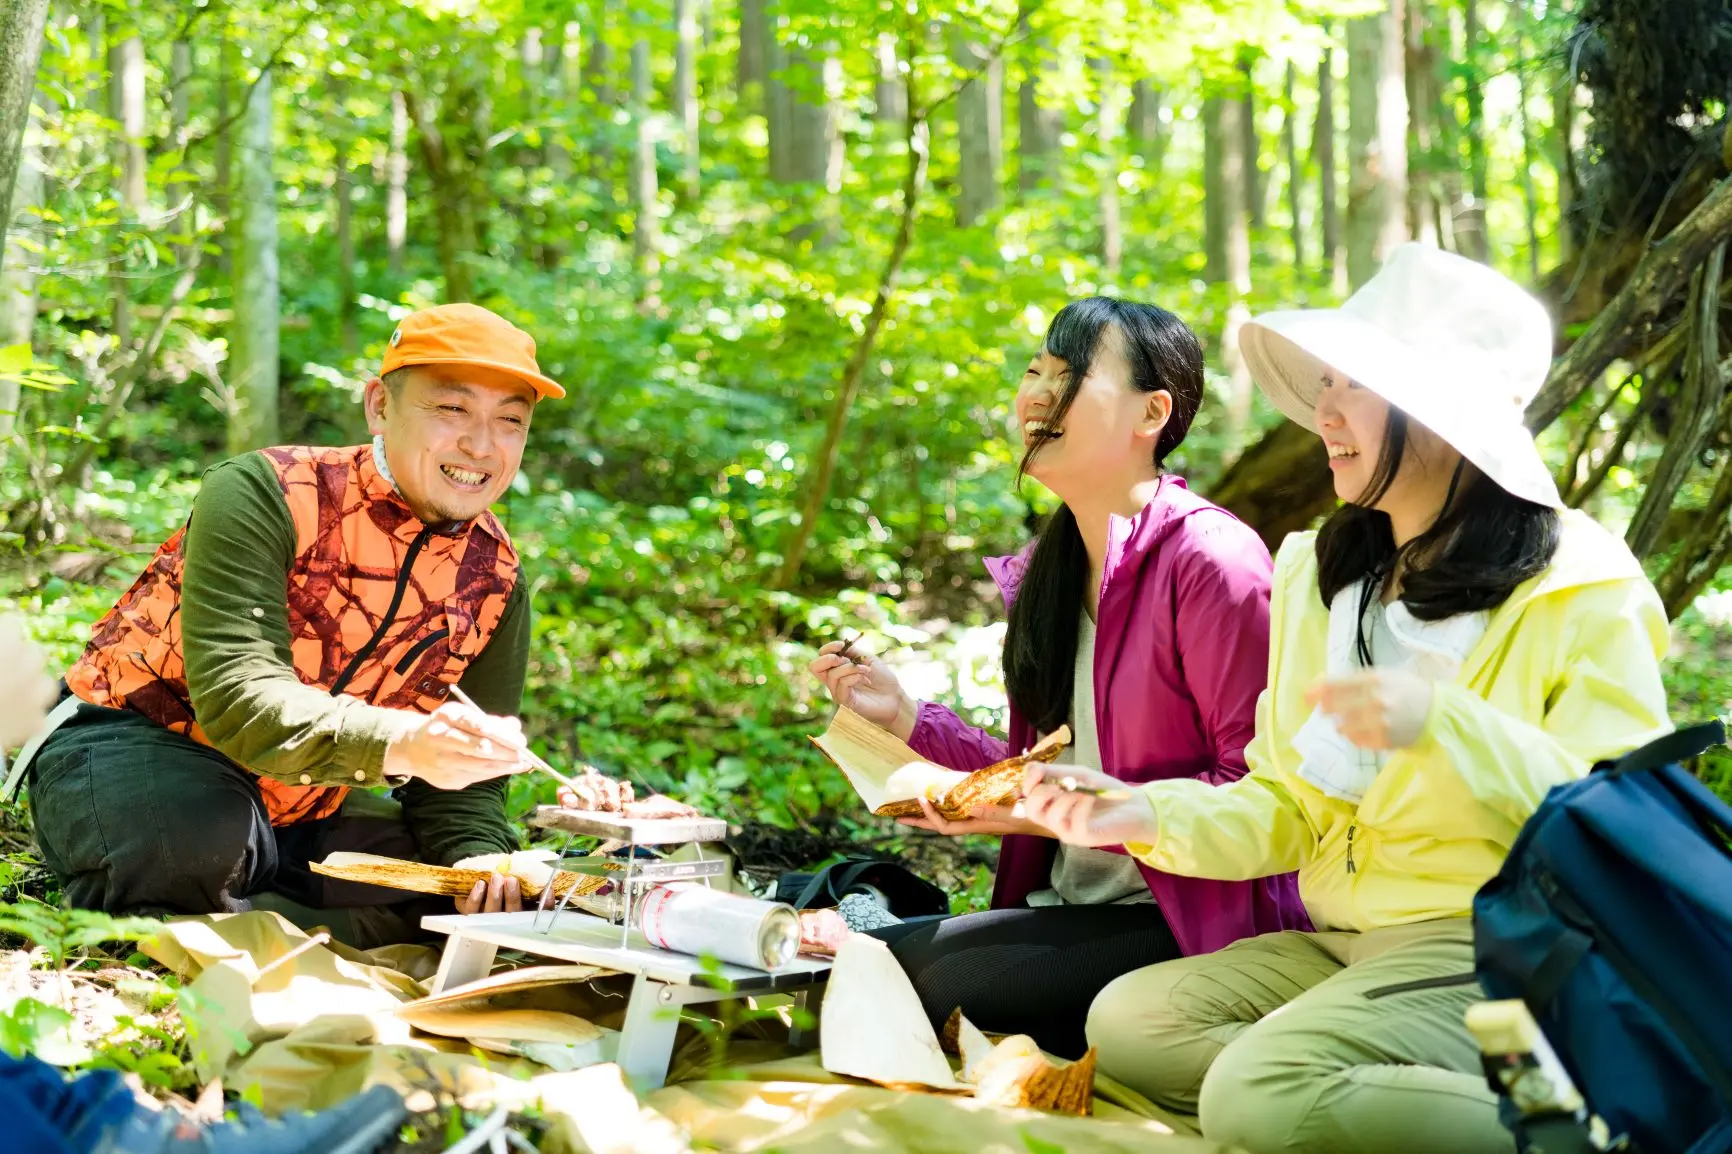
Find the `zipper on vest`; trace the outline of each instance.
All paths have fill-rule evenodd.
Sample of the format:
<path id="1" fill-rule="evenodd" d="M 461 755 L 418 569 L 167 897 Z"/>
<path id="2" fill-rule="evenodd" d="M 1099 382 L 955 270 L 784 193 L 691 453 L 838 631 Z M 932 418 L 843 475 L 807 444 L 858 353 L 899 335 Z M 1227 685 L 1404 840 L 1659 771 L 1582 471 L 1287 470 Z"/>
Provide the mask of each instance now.
<path id="1" fill-rule="evenodd" d="M 451 631 L 448 626 L 439 630 L 417 642 L 394 667 L 394 671 L 400 675 L 407 673 L 417 659 L 435 644 L 449 636 Z"/>
<path id="2" fill-rule="evenodd" d="M 1346 872 L 1351 875 L 1356 873 L 1356 867 L 1353 857 L 1353 843 L 1356 830 L 1356 824 L 1350 826 L 1347 832 Z"/>
<path id="3" fill-rule="evenodd" d="M 400 569 L 389 606 L 379 625 L 370 639 L 355 656 L 334 683 L 330 691 L 331 696 L 337 696 L 344 690 L 362 666 L 372 655 L 393 623 L 402 601 L 407 584 L 412 575 L 413 564 L 434 530 L 432 526 L 426 526 L 418 533 L 409 546 Z"/>

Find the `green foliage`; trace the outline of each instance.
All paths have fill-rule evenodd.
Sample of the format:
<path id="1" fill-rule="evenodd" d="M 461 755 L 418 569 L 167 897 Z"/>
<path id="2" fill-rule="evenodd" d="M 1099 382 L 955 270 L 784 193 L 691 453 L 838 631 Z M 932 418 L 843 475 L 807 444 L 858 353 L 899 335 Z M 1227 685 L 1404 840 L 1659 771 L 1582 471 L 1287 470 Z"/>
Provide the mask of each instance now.
<path id="1" fill-rule="evenodd" d="M 71 954 L 113 943 L 147 941 L 161 931 L 161 923 L 155 919 L 115 916 L 96 911 L 60 908 L 30 899 L 24 902 L 0 906 L 0 934 L 13 935 L 42 950 L 53 969 L 64 969 Z"/>
<path id="2" fill-rule="evenodd" d="M 157 980 L 145 971 L 116 985 L 143 1002 L 147 1015 L 119 1014 L 106 1034 L 98 1037 L 77 1019 L 78 988 L 86 979 L 82 970 L 95 956 L 112 966 L 111 953 L 118 944 L 146 941 L 162 930 L 155 919 L 118 917 L 92 911 L 62 909 L 32 899 L 0 906 L 0 944 L 36 948 L 40 969 L 55 976 L 44 989 L 58 989 L 60 1004 L 50 1004 L 32 996 L 21 997 L 0 1016 L 0 1050 L 15 1057 L 28 1053 L 52 1064 L 73 1069 L 110 1069 L 138 1076 L 146 1085 L 164 1091 L 182 1091 L 199 1084 L 185 1038 L 173 1009 L 185 993 L 174 979 Z"/>
<path id="3" fill-rule="evenodd" d="M 19 999 L 8 1011 L 0 1015 L 0 1050 L 13 1057 L 34 1054 L 52 1063 L 62 1064 L 88 1056 L 68 1040 L 73 1017 L 61 1008 L 48 1005 L 30 997 Z"/>

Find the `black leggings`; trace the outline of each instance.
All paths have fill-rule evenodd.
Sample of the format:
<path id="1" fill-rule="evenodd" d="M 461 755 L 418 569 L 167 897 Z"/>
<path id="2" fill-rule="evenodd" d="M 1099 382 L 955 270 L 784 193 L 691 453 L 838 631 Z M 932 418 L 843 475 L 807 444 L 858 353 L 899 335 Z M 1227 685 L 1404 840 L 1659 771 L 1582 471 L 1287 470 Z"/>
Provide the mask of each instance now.
<path id="1" fill-rule="evenodd" d="M 957 1006 L 975 1027 L 993 1033 L 1030 1035 L 1046 1051 L 1065 1058 L 1080 1058 L 1086 1050 L 1085 1025 L 1091 1002 L 1106 985 L 1127 972 L 1181 956 L 1179 947 L 1157 906 L 1146 904 L 1018 908 L 910 922 L 871 932 L 887 943 L 910 977 L 934 1026 L 940 1028 Z"/>

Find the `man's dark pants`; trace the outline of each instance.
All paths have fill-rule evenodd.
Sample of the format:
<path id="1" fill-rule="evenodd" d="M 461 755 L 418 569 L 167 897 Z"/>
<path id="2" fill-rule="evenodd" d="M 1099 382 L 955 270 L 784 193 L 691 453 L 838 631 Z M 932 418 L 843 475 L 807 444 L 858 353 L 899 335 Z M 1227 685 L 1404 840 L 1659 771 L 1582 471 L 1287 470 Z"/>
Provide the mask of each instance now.
<path id="1" fill-rule="evenodd" d="M 119 914 L 178 915 L 272 908 L 305 928 L 326 925 L 338 940 L 359 948 L 426 939 L 419 927 L 421 914 L 453 911 L 450 901 L 314 875 L 308 864 L 341 850 L 415 859 L 416 846 L 395 802 L 354 790 L 339 813 L 317 821 L 273 829 L 254 776 L 217 751 L 160 726 L 135 712 L 85 705 L 43 744 L 30 768 L 31 808 L 36 842 L 71 906 Z"/>

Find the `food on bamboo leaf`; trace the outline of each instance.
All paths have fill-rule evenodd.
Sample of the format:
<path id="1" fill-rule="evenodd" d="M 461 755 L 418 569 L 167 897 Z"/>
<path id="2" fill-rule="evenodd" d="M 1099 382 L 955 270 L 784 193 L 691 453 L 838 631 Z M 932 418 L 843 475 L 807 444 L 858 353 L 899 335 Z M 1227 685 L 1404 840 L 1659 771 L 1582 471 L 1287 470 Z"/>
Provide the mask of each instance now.
<path id="1" fill-rule="evenodd" d="M 1097 1054 L 1092 1047 L 1080 1061 L 1060 1064 L 1041 1053 L 1030 1037 L 1018 1035 L 1001 1040 L 973 1071 L 964 1070 L 964 1081 L 974 1081 L 976 1099 L 993 1105 L 1029 1108 L 1074 1115 L 1089 1115 L 1092 1111 L 1092 1089 Z"/>
<path id="2" fill-rule="evenodd" d="M 890 777 L 886 784 L 887 793 L 904 795 L 874 809 L 875 815 L 890 817 L 920 817 L 923 813 L 919 800 L 923 795 L 946 820 L 956 821 L 972 816 L 979 807 L 1009 807 L 1019 798 L 1027 767 L 1032 763 L 1049 763 L 1055 760 L 1071 738 L 1069 727 L 1062 726 L 1026 753 L 966 774 L 920 763 L 905 766 Z"/>
<path id="3" fill-rule="evenodd" d="M 969 774 L 933 765 L 889 732 L 840 706 L 827 729 L 811 740 L 841 769 L 871 813 L 887 817 L 920 817 L 923 813 L 919 799 L 928 798 L 945 818 L 956 821 L 971 816 L 976 807 L 1012 805 L 1019 797 L 1026 768 L 1032 762 L 1053 762 L 1072 738 L 1068 726 L 1062 726 L 1021 756 L 1010 758 Z"/>
<path id="4" fill-rule="evenodd" d="M 486 855 L 465 860 L 450 868 L 370 854 L 339 852 L 311 865 L 315 874 L 408 891 L 466 898 L 477 882 L 487 882 L 495 871 L 518 879 L 523 896 L 536 899 L 550 884 L 555 896 L 591 894 L 609 884 L 609 878 L 556 870 L 550 863 L 558 856 L 546 851 L 528 851 L 511 854 Z"/>

